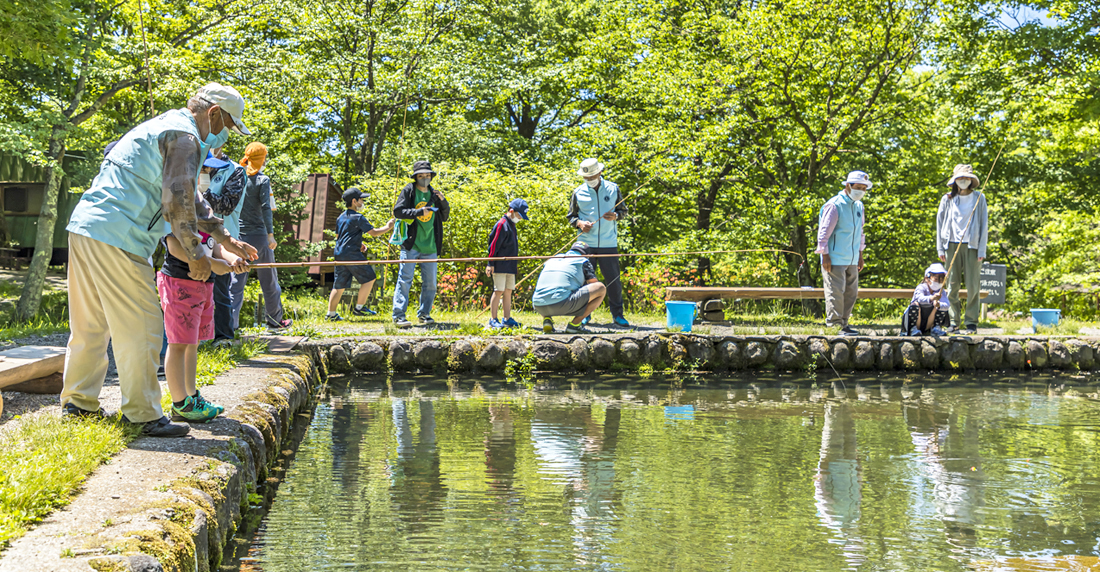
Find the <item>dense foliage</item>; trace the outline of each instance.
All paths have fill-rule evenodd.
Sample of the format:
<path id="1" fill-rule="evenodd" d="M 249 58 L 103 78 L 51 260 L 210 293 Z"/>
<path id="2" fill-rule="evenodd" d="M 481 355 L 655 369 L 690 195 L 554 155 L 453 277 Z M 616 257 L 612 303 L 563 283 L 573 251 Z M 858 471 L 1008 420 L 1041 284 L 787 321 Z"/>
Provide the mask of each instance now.
<path id="1" fill-rule="evenodd" d="M 1009 310 L 1061 305 L 1078 317 L 1096 317 L 1099 292 L 1097 237 L 1100 56 L 1100 11 L 1094 1 L 814 0 L 738 2 L 695 0 L 577 2 L 444 0 L 268 0 L 247 6 L 216 0 L 187 3 L 73 0 L 32 27 L 22 26 L 28 15 L 0 1 L 0 30 L 19 28 L 21 47 L 0 50 L 0 151 L 43 165 L 61 165 L 65 149 L 86 149 L 90 157 L 155 110 L 179 107 L 198 86 L 213 79 L 239 88 L 248 100 L 247 125 L 272 151 L 267 173 L 283 187 L 288 216 L 299 211 L 288 189 L 308 172 L 333 172 L 341 185 L 359 184 L 373 190 L 368 217 L 384 225 L 391 201 L 414 159 L 432 159 L 453 207 L 446 244 L 449 256 L 483 255 L 487 233 L 510 197 L 527 197 L 533 219 L 519 228 L 524 254 L 552 254 L 571 239 L 563 219 L 579 159 L 596 155 L 624 192 L 630 212 L 622 237 L 626 251 L 764 250 L 730 254 L 629 260 L 624 278 L 630 305 L 659 304 L 662 286 L 673 283 L 792 286 L 821 284 L 814 246 L 818 211 L 851 169 L 865 170 L 876 183 L 866 200 L 869 263 L 861 284 L 880 287 L 911 287 L 934 257 L 935 212 L 953 164 L 973 163 L 991 205 L 989 262 L 1009 265 Z M 445 304 L 481 303 L 489 287 L 481 265 L 445 266 Z M 63 28 L 68 42 L 52 46 L 40 37 Z M 228 151 L 237 157 L 250 139 L 232 137 Z M 297 245 L 283 243 L 280 260 L 302 255 Z M 381 239 L 372 246 L 378 256 L 394 255 Z"/>

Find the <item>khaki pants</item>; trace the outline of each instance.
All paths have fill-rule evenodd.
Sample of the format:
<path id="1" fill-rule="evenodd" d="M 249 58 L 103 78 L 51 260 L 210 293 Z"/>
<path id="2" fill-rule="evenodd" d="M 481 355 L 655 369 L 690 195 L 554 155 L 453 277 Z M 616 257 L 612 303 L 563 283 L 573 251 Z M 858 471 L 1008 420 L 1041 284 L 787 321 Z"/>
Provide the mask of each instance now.
<path id="1" fill-rule="evenodd" d="M 980 299 L 980 271 L 981 263 L 978 259 L 977 249 L 965 248 L 955 256 L 960 243 L 949 243 L 947 251 L 947 265 L 950 270 L 947 277 L 948 289 L 948 297 L 950 304 L 950 315 L 952 323 L 959 327 L 977 327 L 980 317 L 981 304 Z M 961 274 L 965 274 L 965 288 L 968 293 L 968 299 L 965 311 L 965 321 L 960 320 L 962 309 L 959 294 L 962 278 Z M 954 259 L 954 266 L 950 266 Z"/>
<path id="2" fill-rule="evenodd" d="M 849 319 L 858 295 L 858 265 L 837 265 L 833 264 L 828 272 L 823 271 L 823 280 L 825 293 L 826 311 L 826 323 L 830 326 L 842 328 L 848 326 Z"/>
<path id="3" fill-rule="evenodd" d="M 70 232 L 68 281 L 71 336 L 67 348 L 61 404 L 71 403 L 85 411 L 99 410 L 99 395 L 108 369 L 107 346 L 112 339 L 121 392 L 121 411 L 129 421 L 137 423 L 156 420 L 164 416 L 160 405 L 161 391 L 157 376 L 163 332 L 163 318 L 154 284 L 154 273 L 148 261 L 119 248 Z"/>

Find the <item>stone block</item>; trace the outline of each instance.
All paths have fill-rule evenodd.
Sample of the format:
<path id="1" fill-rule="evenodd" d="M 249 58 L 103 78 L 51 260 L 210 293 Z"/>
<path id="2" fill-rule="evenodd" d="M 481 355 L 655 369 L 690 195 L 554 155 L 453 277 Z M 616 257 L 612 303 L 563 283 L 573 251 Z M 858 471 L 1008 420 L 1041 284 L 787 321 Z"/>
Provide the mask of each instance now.
<path id="1" fill-rule="evenodd" d="M 834 340 L 831 345 L 831 358 L 832 366 L 838 370 L 846 369 L 850 368 L 852 359 L 851 354 L 851 349 L 846 341 L 838 340 Z"/>
<path id="2" fill-rule="evenodd" d="M 1022 344 L 1015 340 L 1011 340 L 1006 344 L 1004 359 L 1009 368 L 1016 369 L 1021 369 L 1025 367 L 1026 363 L 1026 353 Z"/>
<path id="3" fill-rule="evenodd" d="M 899 346 L 898 350 L 900 355 L 901 365 L 904 369 L 911 370 L 919 369 L 922 367 L 920 351 L 918 345 L 911 341 L 903 341 Z"/>
<path id="4" fill-rule="evenodd" d="M 711 365 L 715 360 L 716 353 L 712 342 L 708 338 L 702 337 L 697 338 L 692 338 L 685 340 L 689 360 L 702 364 Z"/>
<path id="5" fill-rule="evenodd" d="M 1049 363 L 1049 357 L 1046 346 L 1042 343 L 1036 340 L 1027 340 L 1025 346 L 1025 355 L 1030 368 L 1035 369 L 1041 369 L 1047 367 Z"/>
<path id="6" fill-rule="evenodd" d="M 1048 343 L 1049 351 L 1049 364 L 1051 367 L 1063 369 L 1068 367 L 1072 367 L 1073 363 L 1070 357 L 1070 350 L 1060 341 L 1051 339 Z"/>
<path id="7" fill-rule="evenodd" d="M 389 354 L 390 364 L 393 369 L 398 371 L 402 371 L 410 369 L 414 365 L 412 349 L 409 343 L 404 341 L 394 341 L 390 343 Z"/>
<path id="8" fill-rule="evenodd" d="M 745 357 L 740 346 L 736 341 L 728 340 L 719 343 L 717 347 L 717 361 L 729 369 L 737 370 L 744 369 L 746 362 Z"/>
<path id="9" fill-rule="evenodd" d="M 1072 339 L 1064 342 L 1070 355 L 1071 362 L 1075 364 L 1080 368 L 1084 370 L 1092 369 L 1094 365 L 1094 355 L 1093 348 L 1085 342 L 1081 340 Z"/>
<path id="10" fill-rule="evenodd" d="M 614 344 L 602 338 L 594 338 L 589 344 L 590 353 L 593 366 L 600 369 L 608 369 L 614 361 L 616 356 L 616 350 Z"/>
<path id="11" fill-rule="evenodd" d="M 885 371 L 893 370 L 896 364 L 897 354 L 893 343 L 886 341 L 882 341 L 879 345 L 876 355 L 876 365 L 877 369 Z"/>
<path id="12" fill-rule="evenodd" d="M 830 368 L 829 361 L 830 346 L 827 340 L 820 338 L 813 338 L 808 341 L 808 357 L 814 364 L 816 369 L 826 369 Z"/>
<path id="13" fill-rule="evenodd" d="M 528 354 L 528 349 L 526 345 L 523 341 L 515 339 L 510 339 L 502 342 L 506 361 L 518 359 Z"/>
<path id="14" fill-rule="evenodd" d="M 348 373 L 354 371 L 346 349 L 342 344 L 334 344 L 328 348 L 329 367 L 333 372 L 340 373 Z"/>
<path id="15" fill-rule="evenodd" d="M 637 365 L 641 360 L 642 354 L 642 350 L 636 341 L 629 339 L 625 339 L 619 342 L 618 351 L 618 358 L 624 365 L 632 367 Z"/>
<path id="16" fill-rule="evenodd" d="M 684 363 L 688 358 L 687 348 L 684 345 L 684 339 L 680 336 L 673 336 L 666 344 L 666 349 L 671 360 L 677 363 Z"/>
<path id="17" fill-rule="evenodd" d="M 505 356 L 503 350 L 499 347 L 497 343 L 491 341 L 486 343 L 477 356 L 476 361 L 476 367 L 481 370 L 492 371 L 497 371 L 502 367 L 505 361 Z"/>
<path id="18" fill-rule="evenodd" d="M 590 368 L 592 363 L 590 350 L 587 342 L 583 339 L 578 338 L 571 341 L 569 345 L 572 356 L 574 367 L 579 370 L 586 370 Z"/>
<path id="19" fill-rule="evenodd" d="M 444 364 L 448 356 L 447 348 L 440 342 L 436 340 L 426 340 L 420 342 L 413 346 L 413 357 L 416 364 L 423 369 L 433 369 L 439 365 Z"/>
<path id="20" fill-rule="evenodd" d="M 986 339 L 979 344 L 973 347 L 972 352 L 973 363 L 975 368 L 985 370 L 995 370 L 1003 368 L 1005 348 L 1001 342 L 996 340 Z"/>
<path id="21" fill-rule="evenodd" d="M 942 367 L 946 369 L 951 369 L 955 370 L 968 369 L 972 367 L 972 363 L 969 352 L 969 346 L 966 341 L 956 340 L 945 346 L 942 352 Z"/>
<path id="22" fill-rule="evenodd" d="M 777 345 L 773 353 L 772 361 L 776 368 L 783 370 L 795 370 L 802 367 L 805 362 L 805 355 L 801 347 L 789 341 L 781 341 Z"/>
<path id="23" fill-rule="evenodd" d="M 351 361 L 356 370 L 369 372 L 380 371 L 385 369 L 385 352 L 381 346 L 372 342 L 364 342 L 357 345 L 352 353 Z"/>
<path id="24" fill-rule="evenodd" d="M 937 343 L 927 340 L 920 341 L 921 363 L 922 367 L 929 369 L 935 369 L 939 367 L 940 363 L 940 351 Z"/>
<path id="25" fill-rule="evenodd" d="M 873 342 L 865 341 L 858 341 L 856 344 L 852 361 L 854 368 L 862 370 L 871 369 L 874 367 L 876 359 Z"/>
<path id="26" fill-rule="evenodd" d="M 745 347 L 745 360 L 748 367 L 758 367 L 767 363 L 769 356 L 769 349 L 766 343 L 758 341 L 749 341 Z"/>
<path id="27" fill-rule="evenodd" d="M 546 340 L 540 340 L 535 343 L 532 353 L 539 363 L 541 368 L 557 371 L 566 369 L 572 366 L 572 355 L 569 346 L 561 342 Z"/>
<path id="28" fill-rule="evenodd" d="M 643 362 L 652 365 L 659 365 L 663 363 L 668 359 L 667 346 L 665 341 L 662 337 L 654 335 L 646 338 L 643 348 Z"/>
<path id="29" fill-rule="evenodd" d="M 477 355 L 473 344 L 468 340 L 458 340 L 450 344 L 447 361 L 449 371 L 471 371 L 476 361 Z"/>

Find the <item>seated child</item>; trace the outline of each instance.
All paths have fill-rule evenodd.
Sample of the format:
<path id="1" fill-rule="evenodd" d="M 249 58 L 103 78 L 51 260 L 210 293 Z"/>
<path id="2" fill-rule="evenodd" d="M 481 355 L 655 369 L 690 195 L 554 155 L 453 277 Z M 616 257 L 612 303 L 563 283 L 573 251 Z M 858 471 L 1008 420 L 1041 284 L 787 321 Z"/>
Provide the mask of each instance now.
<path id="1" fill-rule="evenodd" d="M 947 334 L 944 328 L 949 324 L 949 305 L 947 291 L 943 288 L 946 277 L 946 270 L 941 263 L 934 263 L 926 270 L 923 281 L 916 286 L 911 303 L 903 316 L 902 325 L 902 334 L 907 333 L 911 336 L 919 336 L 928 333 L 937 336 L 942 336 Z"/>
<path id="2" fill-rule="evenodd" d="M 157 286 L 164 315 L 168 349 L 165 359 L 165 375 L 173 403 L 171 410 L 173 420 L 205 422 L 223 413 L 225 408 L 207 402 L 196 388 L 197 350 L 199 341 L 213 339 L 213 284 L 214 274 L 223 275 L 230 272 L 247 273 L 248 266 L 244 260 L 222 249 L 208 234 L 200 233 L 203 240 L 203 249 L 209 260 L 212 273 L 203 281 L 196 281 L 191 272 L 187 255 L 181 243 L 171 233 L 162 239 L 166 248 L 164 264 L 157 276 Z"/>

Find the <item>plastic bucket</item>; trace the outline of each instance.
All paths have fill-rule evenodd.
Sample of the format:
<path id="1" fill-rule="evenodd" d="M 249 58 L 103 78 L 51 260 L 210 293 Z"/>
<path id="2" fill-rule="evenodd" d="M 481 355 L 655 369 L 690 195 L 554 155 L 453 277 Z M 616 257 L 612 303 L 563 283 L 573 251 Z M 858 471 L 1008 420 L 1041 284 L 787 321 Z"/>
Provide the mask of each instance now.
<path id="1" fill-rule="evenodd" d="M 688 301 L 666 301 L 667 326 L 671 329 L 678 329 L 684 332 L 690 332 L 692 326 L 696 304 Z"/>
<path id="2" fill-rule="evenodd" d="M 1033 331 L 1037 331 L 1038 326 L 1054 326 L 1058 325 L 1060 318 L 1060 309 L 1038 309 L 1034 308 L 1030 310 L 1032 318 Z"/>

